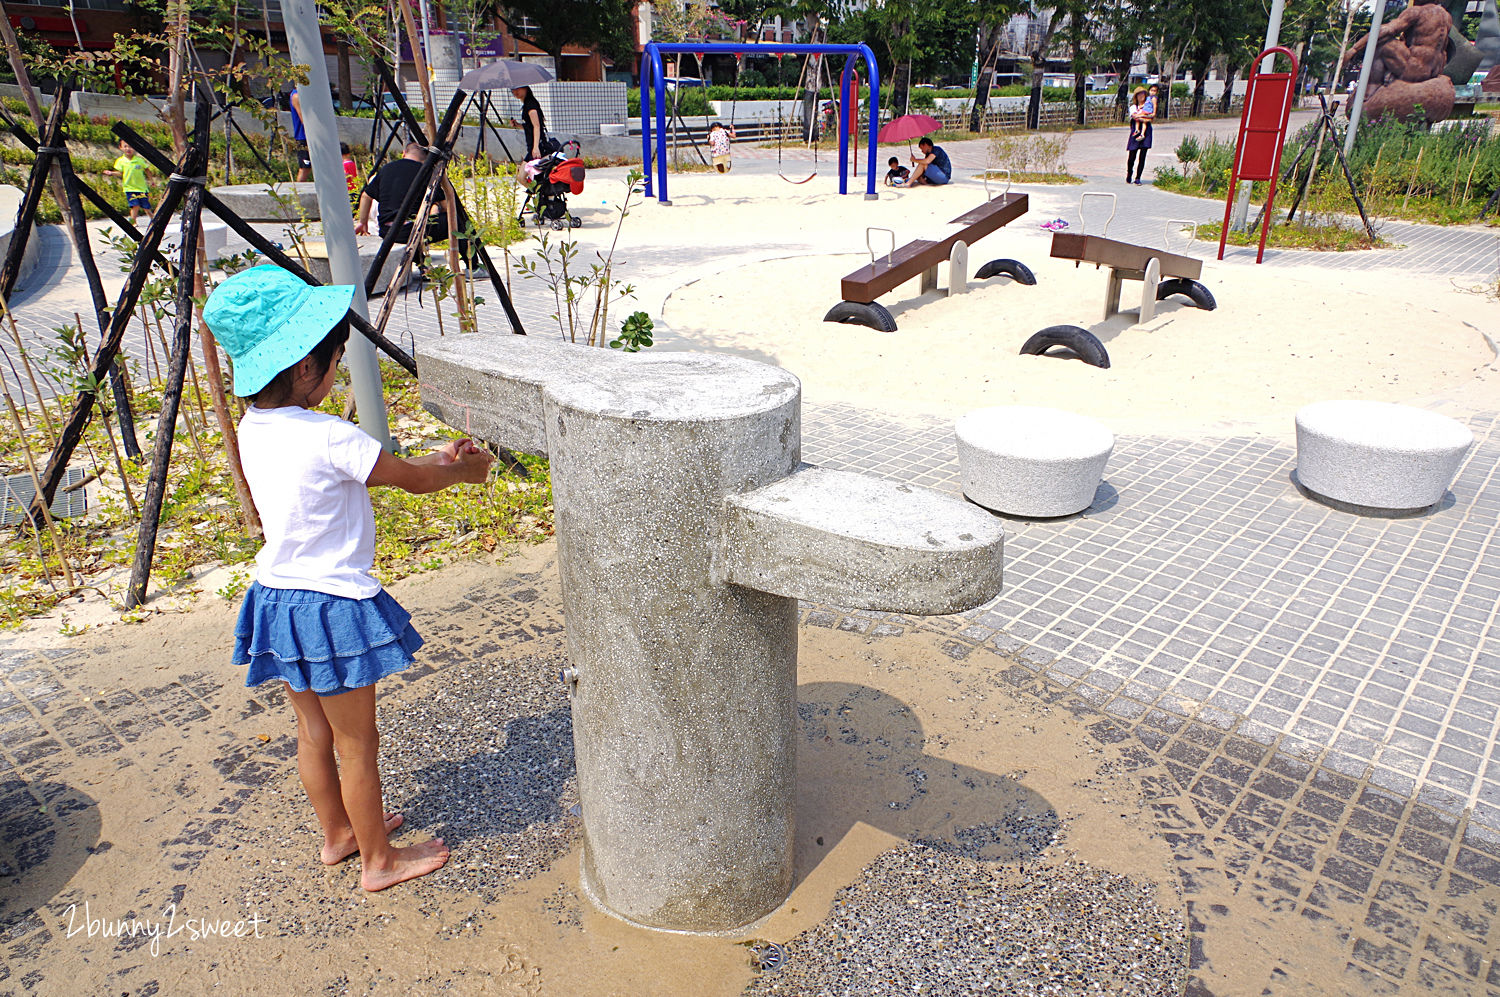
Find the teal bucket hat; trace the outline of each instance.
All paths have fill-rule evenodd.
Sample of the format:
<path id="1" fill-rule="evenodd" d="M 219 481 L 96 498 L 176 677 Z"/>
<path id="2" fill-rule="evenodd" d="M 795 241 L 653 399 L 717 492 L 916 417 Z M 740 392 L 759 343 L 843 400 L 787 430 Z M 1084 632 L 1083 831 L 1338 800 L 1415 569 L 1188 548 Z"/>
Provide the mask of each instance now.
<path id="1" fill-rule="evenodd" d="M 234 274 L 215 288 L 203 308 L 203 319 L 233 361 L 233 393 L 242 397 L 251 396 L 266 386 L 276 375 L 306 357 L 348 311 L 356 288 L 352 285 L 312 286 L 276 265 L 265 264 Z"/>

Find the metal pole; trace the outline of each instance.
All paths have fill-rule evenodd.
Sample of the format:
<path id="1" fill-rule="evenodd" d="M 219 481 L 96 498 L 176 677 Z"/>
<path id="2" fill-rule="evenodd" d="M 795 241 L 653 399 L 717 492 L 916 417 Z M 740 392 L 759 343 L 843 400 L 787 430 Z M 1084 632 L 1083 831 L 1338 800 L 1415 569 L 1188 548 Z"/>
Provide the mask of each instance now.
<path id="1" fill-rule="evenodd" d="M 363 280 L 339 146 L 339 140 L 317 14 L 313 0 L 283 0 L 284 22 L 292 61 L 309 66 L 309 84 L 302 94 L 302 110 L 332 282 L 356 286 L 350 309 L 362 317 L 368 317 Z M 355 397 L 358 424 L 388 451 L 393 449 L 374 346 L 362 337 L 351 337 L 346 347 L 345 364 L 349 369 Z"/>
<path id="2" fill-rule="evenodd" d="M 1351 111 L 1343 151 L 1346 158 L 1351 155 L 1361 117 L 1372 67 L 1378 45 L 1378 36 L 1384 14 L 1384 0 L 1373 0 L 1371 5 L 1372 17 L 1358 83 Z"/>
<path id="3" fill-rule="evenodd" d="M 430 12 L 427 0 L 420 0 L 419 7 L 422 21 L 421 28 L 423 65 L 431 66 L 430 17 Z M 425 87 L 430 84 L 430 76 L 420 81 L 419 85 Z"/>
<path id="4" fill-rule="evenodd" d="M 1263 50 L 1274 48 L 1279 44 L 1279 31 L 1283 17 L 1285 0 L 1272 0 L 1272 4 L 1265 41 Z M 1274 71 L 1274 56 L 1268 56 L 1262 63 L 1260 72 L 1269 73 Z"/>

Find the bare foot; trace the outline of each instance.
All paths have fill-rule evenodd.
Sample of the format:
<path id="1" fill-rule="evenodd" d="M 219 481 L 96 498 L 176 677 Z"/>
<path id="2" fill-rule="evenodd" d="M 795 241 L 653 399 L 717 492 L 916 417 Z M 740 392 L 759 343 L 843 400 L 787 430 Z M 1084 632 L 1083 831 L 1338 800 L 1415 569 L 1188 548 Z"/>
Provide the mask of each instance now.
<path id="1" fill-rule="evenodd" d="M 415 846 L 393 849 L 392 864 L 388 869 L 374 869 L 367 862 L 362 874 L 362 885 L 368 891 L 374 892 L 433 872 L 445 865 L 450 855 L 450 851 L 441 838 L 435 838 Z"/>
<path id="2" fill-rule="evenodd" d="M 337 865 L 359 851 L 352 829 L 347 829 L 347 836 L 341 840 L 332 842 L 326 841 L 321 851 L 320 858 L 324 865 Z M 389 834 L 403 825 L 405 819 L 402 815 L 388 812 L 384 814 L 384 830 Z"/>

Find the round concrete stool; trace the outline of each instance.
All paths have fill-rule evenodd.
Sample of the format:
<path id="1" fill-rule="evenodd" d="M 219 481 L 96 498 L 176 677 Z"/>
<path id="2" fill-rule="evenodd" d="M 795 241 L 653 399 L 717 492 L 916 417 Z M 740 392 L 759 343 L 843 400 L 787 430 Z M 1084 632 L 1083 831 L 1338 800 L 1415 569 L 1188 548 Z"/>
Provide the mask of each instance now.
<path id="1" fill-rule="evenodd" d="M 1112 433 L 1096 420 L 1057 409 L 1021 406 L 1002 406 L 971 411 L 956 423 L 962 489 L 967 498 L 982 506 L 1011 516 L 1054 517 L 1080 512 L 1092 502 L 1115 442 Z"/>
<path id="2" fill-rule="evenodd" d="M 1385 402 L 1344 400 L 1313 403 L 1296 412 L 1297 478 L 1303 487 L 1321 497 L 1352 505 L 1384 510 L 1414 510 L 1429 507 L 1441 501 L 1474 437 L 1468 428 L 1451 418 L 1413 407 Z"/>

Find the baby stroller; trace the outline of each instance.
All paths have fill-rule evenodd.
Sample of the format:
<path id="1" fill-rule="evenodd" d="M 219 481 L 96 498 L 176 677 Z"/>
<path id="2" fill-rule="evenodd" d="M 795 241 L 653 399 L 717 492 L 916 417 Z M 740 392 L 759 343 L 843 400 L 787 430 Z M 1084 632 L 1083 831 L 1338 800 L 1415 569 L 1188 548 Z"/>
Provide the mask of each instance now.
<path id="1" fill-rule="evenodd" d="M 540 226 L 545 223 L 555 230 L 580 226 L 581 219 L 567 211 L 566 195 L 582 193 L 585 173 L 583 161 L 576 156 L 578 148 L 577 142 L 569 142 L 576 154 L 569 157 L 566 146 L 557 146 L 541 159 L 528 165 L 532 180 L 527 186 L 526 195 L 519 212 L 517 221 L 524 227 L 527 223 L 526 216 L 529 209 L 533 224 Z"/>

